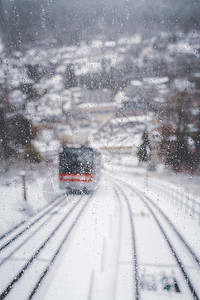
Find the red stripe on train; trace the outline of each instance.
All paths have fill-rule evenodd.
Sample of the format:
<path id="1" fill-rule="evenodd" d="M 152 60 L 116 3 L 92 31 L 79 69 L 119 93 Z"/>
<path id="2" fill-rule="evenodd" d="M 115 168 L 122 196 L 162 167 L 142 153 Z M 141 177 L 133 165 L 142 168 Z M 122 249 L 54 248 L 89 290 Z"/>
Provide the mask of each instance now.
<path id="1" fill-rule="evenodd" d="M 92 182 L 93 180 L 93 174 L 74 174 L 60 173 L 59 176 L 59 180 L 62 182 Z"/>

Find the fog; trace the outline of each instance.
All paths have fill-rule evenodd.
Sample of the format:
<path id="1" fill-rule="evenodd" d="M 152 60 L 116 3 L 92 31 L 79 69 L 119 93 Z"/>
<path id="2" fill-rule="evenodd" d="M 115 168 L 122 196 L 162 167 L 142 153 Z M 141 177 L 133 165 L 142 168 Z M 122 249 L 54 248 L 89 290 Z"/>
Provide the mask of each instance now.
<path id="1" fill-rule="evenodd" d="M 46 1 L 36 0 L 0 0 L 0 30 L 4 43 L 8 49 L 17 49 L 21 50 L 24 48 L 35 45 L 43 39 L 48 43 L 68 44 L 77 44 L 81 39 L 89 40 L 95 37 L 110 39 L 114 39 L 120 35 L 139 32 L 143 35 L 151 35 L 161 30 L 168 31 L 179 29 L 186 31 L 193 29 L 199 29 L 200 25 L 200 1 L 191 0 L 180 0 L 176 1 L 170 0 L 166 1 L 162 0 L 157 0 L 153 1 L 149 0 L 124 1 L 104 0 L 99 1 L 89 0 L 78 1 L 50 0 Z"/>

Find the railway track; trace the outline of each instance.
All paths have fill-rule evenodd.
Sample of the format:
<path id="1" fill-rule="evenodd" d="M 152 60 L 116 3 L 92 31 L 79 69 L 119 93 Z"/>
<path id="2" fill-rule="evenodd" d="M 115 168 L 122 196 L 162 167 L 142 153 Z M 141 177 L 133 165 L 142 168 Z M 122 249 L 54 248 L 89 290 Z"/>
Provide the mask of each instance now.
<path id="1" fill-rule="evenodd" d="M 9 299 L 31 299 L 38 289 L 42 281 L 52 266 L 56 258 L 60 252 L 74 227 L 89 202 L 91 196 L 84 197 L 82 196 L 77 196 L 71 201 L 67 201 L 66 196 L 58 199 L 54 205 L 49 208 L 45 209 L 42 213 L 37 216 L 30 222 L 20 226 L 20 230 L 16 232 L 12 231 L 11 236 L 0 246 L 0 274 L 1 290 L 0 299 L 8 298 Z M 15 262 L 13 265 L 13 259 Z"/>
<path id="2" fill-rule="evenodd" d="M 134 299 L 139 300 L 140 300 L 139 283 L 138 264 L 137 252 L 136 241 L 135 230 L 134 221 L 131 209 L 130 203 L 128 199 L 122 189 L 118 186 L 116 186 L 118 190 L 118 192 L 119 190 L 122 196 L 123 194 L 123 197 L 126 203 L 128 211 L 128 213 L 130 221 L 131 229 L 132 247 L 133 253 L 132 251 L 133 261 L 133 270 L 134 278 L 133 282 L 134 290 Z M 116 195 L 119 199 L 119 196 L 117 196 L 117 192 L 116 190 Z"/>
<path id="3" fill-rule="evenodd" d="M 35 214 L 31 217 L 31 220 L 30 219 L 24 220 L 15 225 L 14 227 L 10 229 L 6 232 L 1 235 L 0 237 L 0 241 L 4 239 L 9 237 L 10 235 L 16 231 L 25 224 L 30 224 L 29 226 L 31 226 L 31 222 L 33 223 L 34 222 L 33 220 L 39 216 L 43 215 L 47 212 L 45 211 L 49 211 L 54 208 L 53 207 L 57 205 L 57 202 L 59 202 L 61 197 L 64 195 L 59 195 L 54 199 L 53 203 L 49 204 L 48 204 L 41 209 Z"/>
<path id="4" fill-rule="evenodd" d="M 135 236 L 134 229 L 134 219 L 133 221 L 134 209 L 133 201 L 136 198 L 143 203 L 146 209 L 149 213 L 159 229 L 165 241 L 165 248 L 166 244 L 176 262 L 176 264 L 189 290 L 191 295 L 191 299 L 200 300 L 199 296 L 200 292 L 199 287 L 196 276 L 199 272 L 200 266 L 198 257 L 191 248 L 163 211 L 148 197 L 143 195 L 141 191 L 122 180 L 118 180 L 117 188 L 123 196 L 126 202 L 127 202 L 133 234 L 132 235 L 133 239 L 134 261 L 134 283 L 136 292 L 135 295 L 135 299 L 140 299 L 141 275 L 137 270 L 142 268 L 138 262 L 137 253 L 139 250 L 136 251 L 137 235 L 137 230 Z M 120 186 L 120 183 L 123 183 L 123 187 L 127 187 L 133 194 L 130 200 Z M 137 278 L 140 277 L 140 281 L 138 284 Z M 187 256 L 187 262 L 184 261 L 183 258 L 185 259 Z M 184 253 L 184 257 L 182 258 L 183 253 Z M 115 185 L 116 183 L 116 177 L 115 179 Z"/>
<path id="5" fill-rule="evenodd" d="M 20 223 L 9 231 L 3 235 L 1 236 L 1 240 L 3 240 L 3 244 L 0 247 L 0 252 L 10 245 L 10 244 L 16 240 L 23 234 L 33 226 L 36 224 L 44 217 L 56 207 L 58 206 L 62 203 L 63 199 L 60 199 L 60 196 L 57 201 L 52 205 L 45 207 L 44 210 L 43 210 L 34 216 L 31 220 L 25 221 L 24 221 Z M 21 229 L 19 228 L 23 226 L 23 228 Z M 13 237 L 12 235 L 13 233 Z M 6 239 L 6 243 L 5 241 Z"/>
<path id="6" fill-rule="evenodd" d="M 57 199 L 54 204 L 45 208 L 28 222 L 19 225 L 0 240 L 0 282 L 1 288 L 0 299 L 37 299 L 53 297 L 59 299 L 63 297 L 71 299 L 92 299 L 119 300 L 124 299 L 147 300 L 151 299 L 156 300 L 174 298 L 178 300 L 199 300 L 200 259 L 183 235 L 168 216 L 161 205 L 137 188 L 123 180 L 109 177 L 100 186 L 98 195 L 89 195 L 68 197 L 70 201 L 64 196 Z M 75 236 L 72 232 L 76 231 L 76 241 L 71 248 L 67 249 Z M 110 183 L 110 189 L 106 195 L 102 197 L 108 182 Z M 83 280 L 80 290 L 76 292 L 74 287 Z M 87 206 L 91 202 L 88 208 L 86 218 L 81 217 Z M 81 227 L 75 225 L 81 219 Z M 73 268 L 78 268 L 74 272 Z M 92 259 L 87 258 L 91 255 Z"/>

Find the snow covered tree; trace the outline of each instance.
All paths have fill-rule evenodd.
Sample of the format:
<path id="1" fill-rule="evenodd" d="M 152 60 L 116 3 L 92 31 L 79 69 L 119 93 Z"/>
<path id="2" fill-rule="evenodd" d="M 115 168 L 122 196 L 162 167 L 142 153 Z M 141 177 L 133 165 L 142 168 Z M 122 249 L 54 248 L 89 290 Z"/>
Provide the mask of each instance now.
<path id="1" fill-rule="evenodd" d="M 13 112 L 13 108 L 10 104 L 8 100 L 9 95 L 9 91 L 7 87 L 5 82 L 0 85 L 0 139 L 1 149 L 1 153 L 0 153 L 3 158 L 7 158 L 12 155 L 13 151 L 9 144 L 9 140 L 7 128 L 8 121 L 7 118 L 8 114 Z"/>
<path id="2" fill-rule="evenodd" d="M 137 153 L 137 154 L 139 161 L 143 161 L 146 162 L 150 160 L 151 154 L 151 146 L 150 141 L 148 135 L 148 131 L 145 129 L 142 136 L 142 143 Z"/>
<path id="3" fill-rule="evenodd" d="M 71 87 L 76 87 L 77 85 L 77 80 L 74 70 L 74 66 L 72 64 L 68 64 L 66 68 L 65 74 L 64 77 L 64 84 L 66 89 L 69 89 Z"/>
<path id="4" fill-rule="evenodd" d="M 2 158 L 7 159 L 13 156 L 18 155 L 20 149 L 22 149 L 27 146 L 36 135 L 37 130 L 32 124 L 32 122 L 19 112 L 14 106 L 10 104 L 9 100 L 9 96 L 12 91 L 6 87 L 6 82 L 0 86 L 0 129 L 1 127 L 0 134 L 0 142 L 1 154 Z"/>
<path id="5" fill-rule="evenodd" d="M 29 143 L 25 148 L 23 155 L 24 155 L 24 159 L 29 160 L 31 162 L 36 163 L 40 163 L 42 161 L 42 157 L 38 150 L 36 148 L 32 143 Z"/>
<path id="6" fill-rule="evenodd" d="M 10 138 L 10 144 L 14 145 L 20 146 L 24 146 L 28 145 L 35 136 L 36 133 L 33 126 L 32 125 L 31 121 L 27 119 L 21 114 L 17 114 L 9 119 L 8 129 L 8 133 Z"/>

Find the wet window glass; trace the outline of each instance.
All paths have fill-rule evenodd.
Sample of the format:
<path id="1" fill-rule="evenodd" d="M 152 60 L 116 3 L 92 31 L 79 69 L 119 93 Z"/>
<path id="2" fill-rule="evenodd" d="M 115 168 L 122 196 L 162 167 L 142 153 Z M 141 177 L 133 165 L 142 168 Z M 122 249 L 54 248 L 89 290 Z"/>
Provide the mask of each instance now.
<path id="1" fill-rule="evenodd" d="M 200 0 L 192 0 L 0 0 L 0 299 L 10 299 L 129 300 L 200 299 L 200 136 Z"/>

